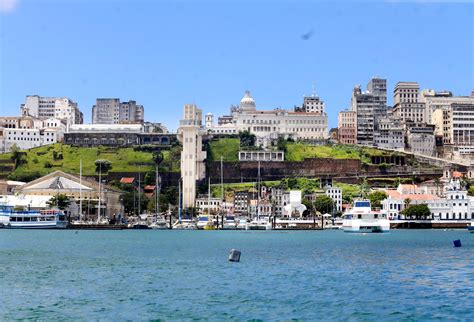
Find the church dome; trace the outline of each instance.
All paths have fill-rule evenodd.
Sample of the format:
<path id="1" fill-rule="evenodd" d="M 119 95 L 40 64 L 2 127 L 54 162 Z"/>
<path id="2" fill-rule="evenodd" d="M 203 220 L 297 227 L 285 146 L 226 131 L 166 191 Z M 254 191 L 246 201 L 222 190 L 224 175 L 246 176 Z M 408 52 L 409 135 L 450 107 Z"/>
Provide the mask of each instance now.
<path id="1" fill-rule="evenodd" d="M 246 91 L 244 96 L 240 102 L 240 109 L 242 109 L 244 111 L 254 111 L 256 110 L 256 106 L 255 102 L 252 97 L 250 93 L 250 91 Z"/>

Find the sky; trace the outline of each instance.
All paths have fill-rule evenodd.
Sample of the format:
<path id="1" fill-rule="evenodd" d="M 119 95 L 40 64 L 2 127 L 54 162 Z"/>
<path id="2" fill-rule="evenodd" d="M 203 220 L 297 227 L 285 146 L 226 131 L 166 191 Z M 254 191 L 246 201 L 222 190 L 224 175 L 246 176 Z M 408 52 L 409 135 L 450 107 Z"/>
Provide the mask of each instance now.
<path id="1" fill-rule="evenodd" d="M 337 113 L 349 106 L 353 87 L 360 83 L 364 89 L 371 76 L 387 78 L 389 105 L 392 100 L 392 91 L 397 81 L 418 81 L 421 88 L 452 91 L 456 95 L 469 95 L 474 88 L 474 4 L 470 1 L 451 3 L 432 1 L 407 2 L 403 1 L 378 2 L 372 1 L 231 1 L 71 0 L 0 0 L 0 115 L 19 115 L 19 108 L 26 95 L 65 96 L 77 102 L 87 122 L 91 122 L 91 110 L 96 98 L 117 97 L 123 101 L 134 100 L 145 107 L 146 121 L 163 122 L 171 131 L 177 128 L 184 103 L 195 103 L 206 113 L 210 112 L 217 116 L 229 113 L 230 104 L 239 104 L 245 90 L 250 90 L 259 109 L 291 108 L 302 103 L 304 95 L 315 93 L 325 102 L 331 128 L 337 126 Z"/>

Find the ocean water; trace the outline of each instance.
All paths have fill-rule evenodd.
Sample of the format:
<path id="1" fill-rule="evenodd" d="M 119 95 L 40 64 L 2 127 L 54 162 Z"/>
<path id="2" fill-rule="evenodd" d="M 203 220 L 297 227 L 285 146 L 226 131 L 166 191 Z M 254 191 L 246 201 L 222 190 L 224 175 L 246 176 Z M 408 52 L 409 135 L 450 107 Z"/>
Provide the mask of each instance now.
<path id="1" fill-rule="evenodd" d="M 387 234 L 346 234 L 341 231 L 280 231 L 258 232 L 234 231 L 52 231 L 0 230 L 0 320 L 21 319 L 106 319 L 110 320 L 125 319 L 232 319 L 245 320 L 250 319 L 279 320 L 293 319 L 316 320 L 422 320 L 473 320 L 474 313 L 474 235 L 464 230 L 394 230 Z M 231 248 L 242 250 L 241 263 L 232 263 L 227 260 Z M 463 248 L 453 248 L 453 239 L 462 240 Z"/>

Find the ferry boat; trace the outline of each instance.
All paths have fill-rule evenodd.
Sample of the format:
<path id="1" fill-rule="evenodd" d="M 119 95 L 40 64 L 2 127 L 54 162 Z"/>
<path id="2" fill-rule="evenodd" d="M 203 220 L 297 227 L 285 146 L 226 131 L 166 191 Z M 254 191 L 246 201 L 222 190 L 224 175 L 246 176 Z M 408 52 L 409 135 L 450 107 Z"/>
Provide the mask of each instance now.
<path id="1" fill-rule="evenodd" d="M 371 210 L 371 204 L 369 200 L 356 200 L 352 208 L 346 211 L 343 217 L 343 222 L 342 227 L 345 232 L 365 232 L 378 233 L 389 232 L 390 228 L 390 223 L 387 217 L 386 212 L 377 210 Z"/>
<path id="2" fill-rule="evenodd" d="M 0 208 L 0 227 L 4 228 L 21 229 L 61 229 L 66 228 L 68 221 L 67 223 L 66 217 L 63 211 L 59 210 L 21 211 L 13 210 L 13 207 L 3 206 L 5 207 Z"/>

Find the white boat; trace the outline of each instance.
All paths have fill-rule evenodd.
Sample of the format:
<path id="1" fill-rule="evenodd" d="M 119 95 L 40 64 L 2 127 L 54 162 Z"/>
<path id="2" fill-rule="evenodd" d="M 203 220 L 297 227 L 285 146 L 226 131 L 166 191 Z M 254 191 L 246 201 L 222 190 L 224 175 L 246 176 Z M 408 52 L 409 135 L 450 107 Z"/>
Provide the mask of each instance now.
<path id="1" fill-rule="evenodd" d="M 245 227 L 246 230 L 270 230 L 273 228 L 272 227 L 271 223 L 267 217 L 259 217 L 261 218 L 256 218 L 253 220 L 247 223 Z"/>
<path id="2" fill-rule="evenodd" d="M 245 230 L 248 223 L 248 220 L 245 218 L 241 218 L 239 219 L 238 220 L 236 225 L 236 229 L 241 230 Z"/>
<path id="3" fill-rule="evenodd" d="M 194 230 L 198 229 L 196 223 L 190 219 L 180 219 L 182 220 L 178 220 L 173 224 L 172 228 L 174 229 L 183 230 Z"/>
<path id="4" fill-rule="evenodd" d="M 157 216 L 149 226 L 152 229 L 158 229 L 156 230 L 165 229 L 169 229 L 168 224 L 165 218 L 161 216 Z"/>
<path id="5" fill-rule="evenodd" d="M 346 211 L 343 217 L 343 224 L 342 224 L 344 232 L 366 232 L 379 233 L 388 232 L 390 229 L 390 223 L 388 219 L 385 211 L 373 210 L 371 208 L 371 204 L 369 200 L 356 200 L 352 208 Z"/>
<path id="6" fill-rule="evenodd" d="M 196 224 L 198 229 L 205 229 L 207 225 L 208 226 L 213 226 L 212 220 L 210 220 L 209 216 L 205 215 L 200 215 L 198 218 L 197 224 Z"/>
<path id="7" fill-rule="evenodd" d="M 234 216 L 226 216 L 224 217 L 223 228 L 225 230 L 230 230 L 237 229 L 237 225 Z"/>
<path id="8" fill-rule="evenodd" d="M 63 211 L 59 210 L 24 211 L 16 211 L 9 207 L 3 207 L 0 211 L 0 227 L 16 229 L 61 229 L 66 228 L 68 221 L 67 223 L 66 217 Z"/>

